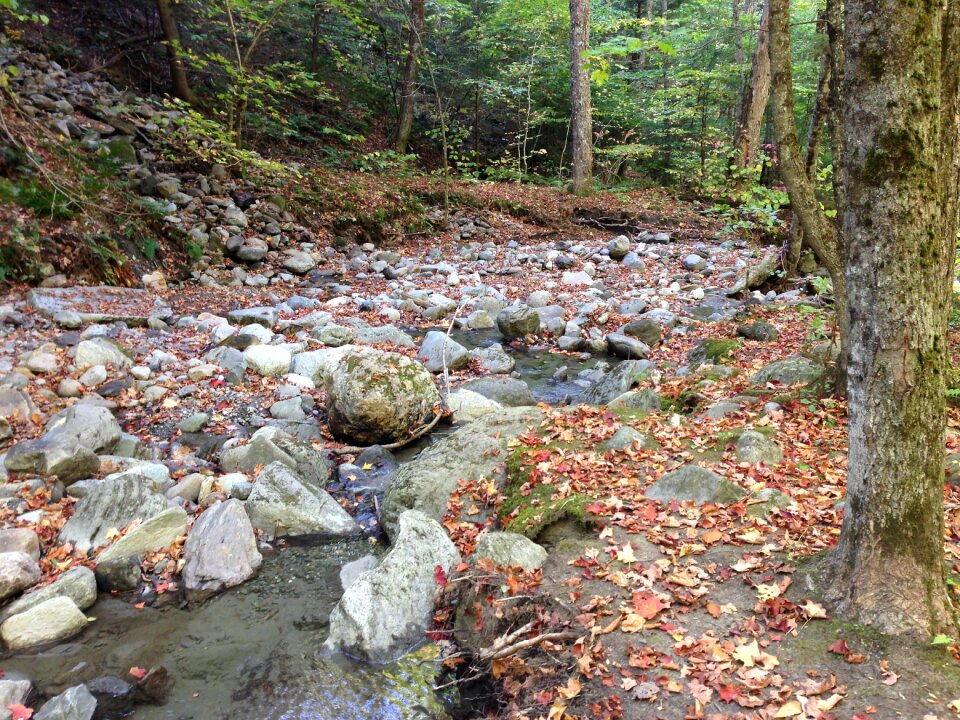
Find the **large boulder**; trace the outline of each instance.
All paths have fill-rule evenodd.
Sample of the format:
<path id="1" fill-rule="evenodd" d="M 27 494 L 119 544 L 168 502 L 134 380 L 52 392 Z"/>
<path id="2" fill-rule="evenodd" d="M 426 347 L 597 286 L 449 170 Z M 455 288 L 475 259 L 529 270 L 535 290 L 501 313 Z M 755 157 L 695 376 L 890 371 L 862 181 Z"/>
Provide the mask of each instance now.
<path id="1" fill-rule="evenodd" d="M 466 424 L 492 413 L 497 413 L 503 410 L 503 406 L 497 402 L 468 389 L 461 388 L 449 393 L 445 399 L 445 404 L 452 413 L 454 421 L 460 424 Z"/>
<path id="2" fill-rule="evenodd" d="M 354 345 L 345 345 L 338 347 L 334 347 L 300 353 L 294 356 L 291 367 L 291 372 L 311 379 L 318 388 L 324 386 L 346 355 L 358 348 Z"/>
<path id="3" fill-rule="evenodd" d="M 425 337 L 418 353 L 420 358 L 427 370 L 433 373 L 442 373 L 445 367 L 450 371 L 454 371 L 464 368 L 470 361 L 470 353 L 464 346 L 449 338 L 445 333 L 438 331 L 429 331 Z"/>
<path id="4" fill-rule="evenodd" d="M 234 498 L 213 506 L 201 514 L 195 522 L 184 548 L 185 562 L 182 575 L 188 598 L 194 602 L 203 600 L 226 589 L 240 584 L 255 575 L 262 562 L 262 557 L 258 550 L 254 532 L 242 502 Z"/>
<path id="5" fill-rule="evenodd" d="M 97 707 L 97 700 L 90 692 L 86 686 L 82 684 L 69 689 L 47 701 L 37 713 L 33 716 L 34 720 L 92 720 Z"/>
<path id="6" fill-rule="evenodd" d="M 536 405 L 536 401 L 529 387 L 524 381 L 509 377 L 486 377 L 472 380 L 464 384 L 462 388 L 473 392 L 508 407 L 523 407 Z"/>
<path id="7" fill-rule="evenodd" d="M 695 465 L 687 465 L 663 476 L 644 491 L 644 495 L 649 499 L 667 503 L 675 500 L 679 502 L 692 501 L 698 504 L 710 503 L 729 504 L 735 503 L 745 496 L 746 492 L 739 486 L 725 479 L 721 476 L 705 468 Z"/>
<path id="8" fill-rule="evenodd" d="M 12 652 L 55 642 L 78 634 L 88 623 L 88 619 L 69 597 L 57 596 L 41 603 L 22 613 L 10 617 L 0 625 L 0 636 Z"/>
<path id="9" fill-rule="evenodd" d="M 132 529 L 115 543 L 102 552 L 97 558 L 100 563 L 107 562 L 111 560 L 143 555 L 149 552 L 160 550 L 169 547 L 177 538 L 186 534 L 188 515 L 181 507 L 173 507 L 165 510 Z"/>
<path id="10" fill-rule="evenodd" d="M 25 590 L 40 581 L 41 573 L 37 561 L 25 553 L 17 551 L 0 553 L 0 602 Z"/>
<path id="11" fill-rule="evenodd" d="M 135 475 L 124 475 L 113 479 L 107 479 L 94 483 L 85 496 L 76 504 L 74 514 L 61 529 L 59 536 L 61 542 L 71 542 L 78 549 L 88 552 L 108 544 L 110 530 L 124 528 L 135 520 L 146 520 L 160 513 L 169 506 L 164 496 L 150 489 L 145 478 Z"/>
<path id="12" fill-rule="evenodd" d="M 443 515 L 450 497 L 461 479 L 469 481 L 487 478 L 502 482 L 505 478 L 504 464 L 508 453 L 508 443 L 527 429 L 541 420 L 542 412 L 534 408 L 506 408 L 502 412 L 484 417 L 449 435 L 425 450 L 414 460 L 404 465 L 390 483 L 384 497 L 381 518 L 383 526 L 390 537 L 395 537 L 399 518 L 406 510 L 415 509 L 438 521 Z"/>
<path id="13" fill-rule="evenodd" d="M 331 536 L 347 536 L 359 533 L 360 528 L 334 498 L 322 489 L 305 484 L 298 475 L 282 463 L 271 463 L 258 476 L 246 504 L 252 525 L 270 537 L 310 535 Z"/>
<path id="14" fill-rule="evenodd" d="M 653 364 L 646 360 L 626 360 L 615 367 L 582 394 L 579 399 L 580 404 L 605 405 L 627 392 L 635 385 L 643 381 L 653 371 Z"/>
<path id="15" fill-rule="evenodd" d="M 402 355 L 368 348 L 357 348 L 345 356 L 326 384 L 329 424 L 334 434 L 352 441 L 369 444 L 381 444 L 395 441 L 428 422 L 433 417 L 433 408 L 440 398 L 431 373 L 419 362 Z"/>
<path id="16" fill-rule="evenodd" d="M 540 330 L 540 316 L 535 310 L 523 305 L 514 305 L 501 310 L 496 317 L 497 326 L 501 334 L 508 340 L 538 334 Z"/>
<path id="17" fill-rule="evenodd" d="M 460 555 L 440 524 L 419 512 L 409 511 L 400 516 L 395 543 L 376 568 L 360 574 L 348 588 L 330 616 L 330 632 L 325 646 L 353 657 L 375 662 L 392 662 L 422 638 L 430 623 L 434 593 L 437 588 L 437 566 L 447 573 L 460 561 Z"/>
<path id="18" fill-rule="evenodd" d="M 76 347 L 74 362 L 78 369 L 96 366 L 106 366 L 111 365 L 118 369 L 124 369 L 133 366 L 133 360 L 126 351 L 116 342 L 101 335 L 90 339 L 81 341 Z"/>
<path id="19" fill-rule="evenodd" d="M 825 375 L 825 369 L 822 365 L 802 356 L 795 356 L 768 364 L 751 377 L 750 382 L 754 387 L 765 387 L 769 385 L 783 386 L 804 385 L 817 381 Z"/>
<path id="20" fill-rule="evenodd" d="M 90 607 L 97 601 L 97 586 L 94 572 L 90 568 L 83 566 L 75 566 L 62 574 L 52 583 L 39 588 L 22 596 L 3 608 L 0 614 L 0 622 L 15 615 L 25 612 L 47 600 L 57 597 L 66 597 L 72 600 L 79 609 L 84 610 Z"/>
<path id="21" fill-rule="evenodd" d="M 325 487 L 330 478 L 332 470 L 331 463 L 309 444 L 297 439 L 275 427 L 267 426 L 256 431 L 247 444 L 225 448 L 220 456 L 220 467 L 227 473 L 241 472 L 252 475 L 259 469 L 278 461 L 293 470 L 308 483 L 319 488 Z"/>
<path id="22" fill-rule="evenodd" d="M 54 475 L 67 483 L 95 474 L 99 468 L 97 454 L 109 452 L 121 438 L 121 428 L 108 408 L 80 403 L 56 414 L 48 421 L 45 434 L 40 438 L 17 443 L 7 453 L 4 460 L 5 467 L 10 471 L 27 472 L 43 475 Z"/>
<path id="23" fill-rule="evenodd" d="M 289 372 L 291 367 L 292 357 L 290 350 L 284 347 L 271 345 L 254 345 L 244 350 L 243 354 L 248 368 L 260 375 L 266 377 L 279 377 Z"/>

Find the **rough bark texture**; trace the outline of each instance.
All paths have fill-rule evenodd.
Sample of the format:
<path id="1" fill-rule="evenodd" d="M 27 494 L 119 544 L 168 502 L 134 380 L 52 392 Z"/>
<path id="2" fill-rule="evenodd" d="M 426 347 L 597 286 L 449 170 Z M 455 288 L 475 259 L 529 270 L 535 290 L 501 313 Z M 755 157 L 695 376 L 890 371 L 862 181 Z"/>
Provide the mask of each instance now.
<path id="1" fill-rule="evenodd" d="M 836 315 L 841 345 L 840 357 L 836 371 L 836 381 L 839 391 L 844 392 L 849 338 L 849 320 L 847 310 L 847 296 L 842 237 L 821 208 L 811 178 L 807 175 L 805 159 L 800 150 L 794 106 L 790 34 L 790 0 L 769 0 L 768 7 L 770 14 L 770 49 L 772 73 L 772 120 L 779 157 L 779 171 L 787 188 L 792 209 L 803 230 L 804 238 L 825 266 L 832 280 Z"/>
<path id="2" fill-rule="evenodd" d="M 395 149 L 399 153 L 406 153 L 408 148 L 413 125 L 415 98 L 418 82 L 419 61 L 423 45 L 423 36 L 425 24 L 425 0 L 411 0 L 410 15 L 410 32 L 407 56 L 403 76 L 400 87 L 401 98 L 398 127 L 396 135 Z"/>
<path id="3" fill-rule="evenodd" d="M 181 40 L 173 5 L 173 0 L 157 0 L 157 6 L 160 23 L 165 39 L 165 43 L 171 78 L 171 91 L 173 96 L 191 104 L 195 102 L 195 98 L 191 89 L 180 54 Z"/>
<path id="4" fill-rule="evenodd" d="M 572 174 L 572 191 L 578 195 L 590 194 L 592 188 L 592 114 L 590 81 L 589 74 L 585 66 L 585 56 L 589 46 L 590 16 L 590 0 L 570 0 L 569 4 L 571 23 L 570 48 L 571 102 L 571 126 L 573 165 Z"/>
<path id="5" fill-rule="evenodd" d="M 845 0 L 845 108 L 846 154 L 842 175 L 846 196 L 842 219 L 845 236 L 851 336 L 849 376 L 849 462 L 845 516 L 840 540 L 832 558 L 833 596 L 841 611 L 886 632 L 922 635 L 938 632 L 953 624 L 943 577 L 943 475 L 948 314 L 957 224 L 957 1 Z"/>
<path id="6" fill-rule="evenodd" d="M 753 57 L 750 79 L 743 92 L 735 145 L 734 161 L 739 168 L 746 168 L 753 164 L 759 146 L 762 122 L 770 91 L 771 79 L 771 63 L 769 47 L 769 24 L 770 2 L 764 6 L 759 30 L 757 45 Z"/>

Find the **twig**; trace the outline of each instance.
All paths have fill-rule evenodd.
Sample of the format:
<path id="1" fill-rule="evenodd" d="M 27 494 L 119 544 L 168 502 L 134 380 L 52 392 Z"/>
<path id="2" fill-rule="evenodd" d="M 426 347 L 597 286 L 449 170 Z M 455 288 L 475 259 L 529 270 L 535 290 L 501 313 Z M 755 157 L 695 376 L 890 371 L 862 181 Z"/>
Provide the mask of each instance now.
<path id="1" fill-rule="evenodd" d="M 525 649 L 546 641 L 551 641 L 571 639 L 579 637 L 580 633 L 573 631 L 548 633 L 524 640 L 497 650 L 493 648 L 482 650 L 479 655 L 480 659 L 486 661 L 504 658 L 515 654 Z"/>
<path id="2" fill-rule="evenodd" d="M 430 432 L 444 415 L 442 407 L 435 415 L 433 419 L 429 424 L 422 426 L 416 430 L 407 438 L 382 446 L 385 450 L 393 450 L 401 448 L 411 443 Z M 348 446 L 331 450 L 334 455 L 357 454 L 365 450 L 365 447 Z"/>

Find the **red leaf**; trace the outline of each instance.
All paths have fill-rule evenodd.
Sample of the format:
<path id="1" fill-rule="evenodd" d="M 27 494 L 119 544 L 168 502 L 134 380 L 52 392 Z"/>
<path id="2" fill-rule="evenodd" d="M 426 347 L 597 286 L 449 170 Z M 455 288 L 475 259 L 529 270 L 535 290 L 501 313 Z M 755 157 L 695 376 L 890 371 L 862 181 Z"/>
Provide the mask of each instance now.
<path id="1" fill-rule="evenodd" d="M 733 684 L 725 684 L 719 690 L 719 696 L 721 700 L 728 703 L 732 702 L 738 698 L 740 691 L 740 686 Z"/>
<path id="2" fill-rule="evenodd" d="M 28 720 L 32 717 L 34 712 L 32 709 L 20 704 L 13 704 L 6 707 L 12 714 L 11 720 Z"/>
<path id="3" fill-rule="evenodd" d="M 844 639 L 840 639 L 831 644 L 828 648 L 828 652 L 839 655 L 849 655 L 850 651 Z"/>
<path id="4" fill-rule="evenodd" d="M 435 580 L 437 584 L 441 587 L 445 587 L 448 581 L 447 576 L 441 565 L 437 564 L 435 568 Z"/>
<path id="5" fill-rule="evenodd" d="M 134 666 L 129 669 L 129 674 L 138 680 L 142 680 L 146 676 L 148 671 L 145 668 Z"/>
<path id="6" fill-rule="evenodd" d="M 636 613 L 647 620 L 651 620 L 666 607 L 658 598 L 651 593 L 645 592 L 634 592 L 632 600 Z"/>

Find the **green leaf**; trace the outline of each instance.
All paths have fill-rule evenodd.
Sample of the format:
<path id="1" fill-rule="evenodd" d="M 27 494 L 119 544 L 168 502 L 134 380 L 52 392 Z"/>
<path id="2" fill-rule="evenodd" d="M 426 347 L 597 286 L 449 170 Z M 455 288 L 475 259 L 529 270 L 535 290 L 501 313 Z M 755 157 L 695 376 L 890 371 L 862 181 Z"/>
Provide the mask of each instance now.
<path id="1" fill-rule="evenodd" d="M 943 634 L 938 634 L 932 639 L 931 644 L 936 646 L 943 645 L 950 645 L 954 643 L 954 639 L 947 635 Z"/>
<path id="2" fill-rule="evenodd" d="M 662 41 L 658 41 L 657 44 L 658 49 L 664 54 L 670 56 L 676 56 L 677 52 L 674 47 L 670 44 L 666 42 Z"/>

